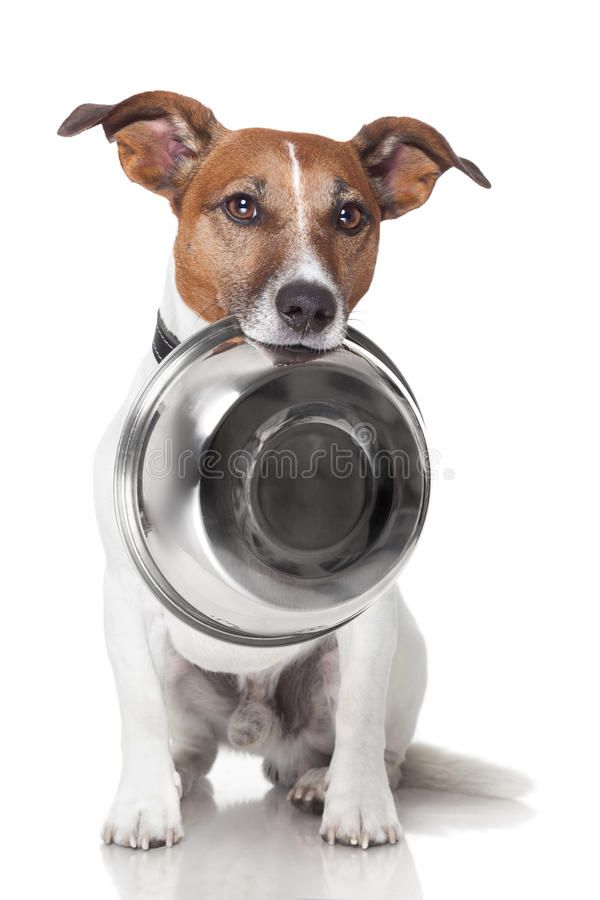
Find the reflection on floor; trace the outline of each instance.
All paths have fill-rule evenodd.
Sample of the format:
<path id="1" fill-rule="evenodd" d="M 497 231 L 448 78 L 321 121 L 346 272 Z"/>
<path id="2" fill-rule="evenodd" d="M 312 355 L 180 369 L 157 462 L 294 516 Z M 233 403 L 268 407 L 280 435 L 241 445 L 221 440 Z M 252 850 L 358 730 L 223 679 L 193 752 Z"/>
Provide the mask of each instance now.
<path id="1" fill-rule="evenodd" d="M 184 804 L 185 841 L 171 850 L 133 851 L 114 846 L 102 847 L 103 860 L 117 889 L 115 896 L 123 900 L 265 900 L 287 900 L 293 898 L 344 898 L 348 900 L 419 900 L 423 897 L 410 848 L 411 834 L 443 834 L 460 829 L 483 829 L 514 825 L 526 820 L 532 813 L 523 803 L 403 789 L 397 795 L 398 812 L 408 837 L 401 845 L 363 851 L 357 848 L 329 847 L 318 836 L 318 818 L 296 811 L 287 800 L 285 790 L 260 786 L 263 795 L 236 803 L 227 798 L 231 791 L 214 790 L 207 779 L 200 780 Z"/>

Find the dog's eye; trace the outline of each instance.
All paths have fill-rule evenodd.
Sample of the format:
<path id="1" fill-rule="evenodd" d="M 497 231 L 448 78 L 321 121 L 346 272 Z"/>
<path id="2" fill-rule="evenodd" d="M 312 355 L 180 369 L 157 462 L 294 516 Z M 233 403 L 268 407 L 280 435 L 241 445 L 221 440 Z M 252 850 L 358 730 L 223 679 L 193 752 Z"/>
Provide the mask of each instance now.
<path id="1" fill-rule="evenodd" d="M 337 223 L 338 227 L 344 231 L 355 233 L 362 227 L 365 221 L 365 216 L 362 209 L 356 204 L 348 202 L 340 210 L 338 214 Z"/>
<path id="2" fill-rule="evenodd" d="M 257 205 L 253 198 L 244 194 L 238 194 L 226 199 L 225 204 L 225 208 L 230 217 L 236 220 L 241 221 L 248 222 L 256 218 L 258 211 Z"/>

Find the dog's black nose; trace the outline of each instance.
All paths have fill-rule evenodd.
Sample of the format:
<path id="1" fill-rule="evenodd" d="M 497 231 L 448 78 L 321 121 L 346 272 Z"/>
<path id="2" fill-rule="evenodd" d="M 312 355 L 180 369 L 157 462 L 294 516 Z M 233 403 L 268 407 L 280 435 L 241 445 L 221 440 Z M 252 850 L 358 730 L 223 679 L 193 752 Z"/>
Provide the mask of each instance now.
<path id="1" fill-rule="evenodd" d="M 280 316 L 288 326 L 301 333 L 309 332 L 316 333 L 323 331 L 335 318 L 336 308 L 334 296 L 329 289 L 319 284 L 303 281 L 296 281 L 285 285 L 278 292 L 276 298 L 276 306 Z"/>

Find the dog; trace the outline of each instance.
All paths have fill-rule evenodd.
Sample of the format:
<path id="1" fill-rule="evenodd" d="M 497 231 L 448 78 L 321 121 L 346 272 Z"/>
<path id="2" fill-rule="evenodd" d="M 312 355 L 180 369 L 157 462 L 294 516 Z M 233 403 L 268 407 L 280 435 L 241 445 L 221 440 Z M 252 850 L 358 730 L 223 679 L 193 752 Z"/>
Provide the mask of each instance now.
<path id="1" fill-rule="evenodd" d="M 112 477 L 118 440 L 128 407 L 157 361 L 149 351 L 124 404 L 100 442 L 94 466 L 96 509 L 107 560 L 105 580 L 105 631 L 121 709 L 123 758 L 121 780 L 101 834 L 105 842 L 143 849 L 177 843 L 183 836 L 180 800 L 198 775 L 208 773 L 221 743 L 263 756 L 264 773 L 273 783 L 289 787 L 289 799 L 300 809 L 321 814 L 320 835 L 328 842 L 362 847 L 399 842 L 402 832 L 392 795 L 403 775 L 426 685 L 426 654 L 423 638 L 396 588 L 333 636 L 292 646 L 260 648 L 225 643 L 187 626 L 162 607 L 132 566 L 119 535 L 112 502 Z M 453 166 L 484 188 L 491 185 L 475 164 L 456 155 L 445 138 L 429 125 L 411 118 L 385 117 L 364 126 L 350 141 L 258 128 L 229 131 L 199 101 L 174 93 L 151 90 L 114 105 L 85 104 L 76 108 L 59 128 L 59 135 L 72 136 L 98 125 L 117 146 L 121 165 L 129 179 L 168 199 L 179 223 L 160 313 L 166 331 L 181 341 L 209 323 L 234 314 L 248 338 L 266 344 L 327 350 L 343 341 L 348 316 L 370 285 L 377 257 L 380 222 L 402 216 L 427 201 L 440 175 Z"/>

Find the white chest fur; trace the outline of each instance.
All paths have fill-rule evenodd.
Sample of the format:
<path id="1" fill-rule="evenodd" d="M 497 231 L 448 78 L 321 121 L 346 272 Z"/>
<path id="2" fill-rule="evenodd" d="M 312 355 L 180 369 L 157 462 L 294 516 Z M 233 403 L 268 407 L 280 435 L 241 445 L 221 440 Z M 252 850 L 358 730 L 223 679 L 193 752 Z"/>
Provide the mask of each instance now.
<path id="1" fill-rule="evenodd" d="M 224 671 L 236 674 L 254 673 L 286 664 L 297 655 L 305 651 L 306 645 L 260 648 L 223 642 L 195 630 L 165 611 L 168 631 L 175 648 L 184 658 L 205 669 L 213 671 Z"/>

